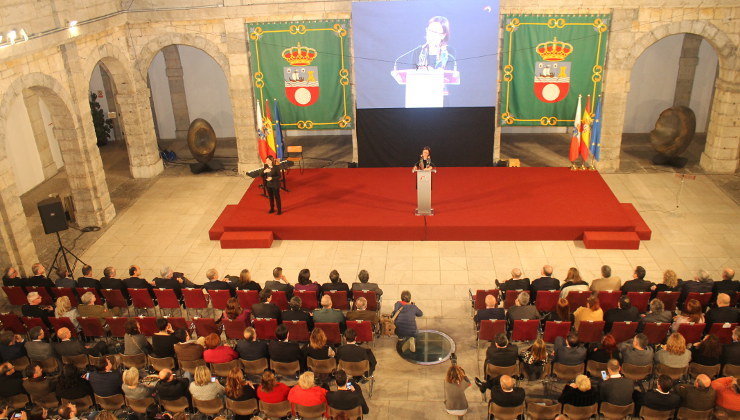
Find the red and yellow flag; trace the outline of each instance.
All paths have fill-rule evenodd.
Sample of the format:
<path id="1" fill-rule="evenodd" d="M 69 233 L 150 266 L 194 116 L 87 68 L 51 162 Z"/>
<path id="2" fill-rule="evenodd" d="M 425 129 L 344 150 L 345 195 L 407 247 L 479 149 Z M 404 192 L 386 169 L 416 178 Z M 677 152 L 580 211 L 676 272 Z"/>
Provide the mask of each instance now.
<path id="1" fill-rule="evenodd" d="M 590 147 L 591 130 L 591 126 L 593 121 L 591 114 L 591 98 L 588 94 L 587 101 L 585 111 L 583 114 L 581 123 L 582 125 L 582 129 L 580 143 L 580 154 L 584 162 L 588 159 Z"/>

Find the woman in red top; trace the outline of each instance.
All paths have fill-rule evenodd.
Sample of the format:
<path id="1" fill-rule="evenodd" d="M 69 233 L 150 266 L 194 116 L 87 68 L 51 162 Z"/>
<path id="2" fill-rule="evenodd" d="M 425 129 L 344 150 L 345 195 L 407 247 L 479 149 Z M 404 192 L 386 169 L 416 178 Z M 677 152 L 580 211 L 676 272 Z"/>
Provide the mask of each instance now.
<path id="1" fill-rule="evenodd" d="M 268 369 L 263 372 L 260 385 L 257 389 L 257 393 L 258 399 L 267 403 L 279 403 L 287 400 L 290 389 L 290 387 L 282 383 L 277 381 L 273 370 Z"/>
<path id="2" fill-rule="evenodd" d="M 298 404 L 304 406 L 313 406 L 322 404 L 327 402 L 326 397 L 327 390 L 319 386 L 316 386 L 314 381 L 315 379 L 313 372 L 307 371 L 302 374 L 298 380 L 298 384 L 291 389 L 288 395 L 288 400 L 293 404 Z"/>
<path id="3" fill-rule="evenodd" d="M 206 337 L 204 341 L 204 345 L 206 349 L 203 353 L 203 358 L 206 363 L 227 363 L 239 357 L 238 354 L 233 348 L 220 345 L 221 341 L 219 335 L 212 333 Z"/>
<path id="4" fill-rule="evenodd" d="M 237 298 L 232 298 L 227 299 L 226 307 L 222 315 L 221 321 L 228 319 L 228 320 L 244 322 L 246 324 L 250 324 L 250 311 L 248 310 L 242 309 Z"/>

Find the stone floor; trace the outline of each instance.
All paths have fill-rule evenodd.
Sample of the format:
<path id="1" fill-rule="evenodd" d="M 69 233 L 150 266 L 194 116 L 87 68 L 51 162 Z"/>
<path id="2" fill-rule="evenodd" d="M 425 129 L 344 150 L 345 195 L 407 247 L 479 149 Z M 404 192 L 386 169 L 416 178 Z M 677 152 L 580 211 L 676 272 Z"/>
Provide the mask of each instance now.
<path id="1" fill-rule="evenodd" d="M 230 172 L 193 176 L 181 165 L 169 166 L 164 174 L 153 180 L 134 180 L 123 177 L 117 186 L 108 181 L 118 214 L 114 222 L 99 232 L 84 234 L 75 247 L 85 261 L 93 265 L 95 275 L 100 276 L 105 265 L 113 265 L 122 274 L 130 264 L 140 264 L 147 279 L 154 277 L 162 266 L 169 265 L 199 283 L 204 282 L 206 269 L 217 268 L 221 274 L 237 275 L 241 269 L 248 268 L 256 280 L 264 283 L 275 266 L 282 266 L 288 278 L 294 282 L 300 269 L 309 268 L 315 281 L 326 282 L 330 269 L 337 269 L 347 282 L 353 282 L 359 269 L 368 269 L 372 281 L 378 282 L 386 293 L 382 311 L 387 312 L 402 290 L 409 290 L 424 314 L 419 320 L 420 328 L 441 330 L 455 339 L 459 363 L 471 377 L 480 375 L 480 356 L 476 349 L 467 291 L 492 287 L 494 278 L 505 279 L 513 267 L 521 267 L 528 277 L 538 276 L 542 264 L 553 264 L 556 277 L 563 278 L 570 266 L 578 267 L 586 280 L 595 278 L 602 263 L 611 265 L 616 275 L 628 278 L 635 264 L 645 266 L 650 280 L 659 280 L 664 269 L 672 268 L 682 277 L 691 277 L 700 269 L 707 269 L 716 279 L 724 266 L 737 268 L 740 261 L 740 214 L 736 195 L 731 198 L 716 176 L 698 174 L 696 180 L 686 181 L 682 188 L 672 171 L 652 169 L 646 159 L 636 156 L 624 165 L 641 165 L 623 173 L 605 174 L 604 178 L 621 202 L 632 202 L 653 230 L 653 240 L 642 243 L 640 250 L 588 250 L 579 242 L 422 242 L 276 241 L 271 249 L 223 250 L 208 238 L 207 231 L 224 206 L 240 199 L 249 181 Z M 433 419 L 452 418 L 444 412 L 442 385 L 445 371 L 449 364 L 424 367 L 413 365 L 401 359 L 395 352 L 394 340 L 386 338 L 377 341 L 374 350 L 379 360 L 373 397 L 369 401 L 371 409 L 370 419 L 407 418 Z M 540 149 L 547 141 L 528 147 L 524 138 L 516 142 L 518 150 L 505 146 L 504 155 L 520 157 L 527 164 L 546 163 L 563 156 L 560 151 L 543 153 L 548 158 L 540 162 Z M 467 418 L 484 418 L 485 408 L 478 391 L 472 388 L 467 393 L 472 408 Z M 541 383 L 527 384 L 527 393 L 541 393 Z M 737 182 L 735 177 L 727 175 L 725 185 Z M 312 156 L 324 156 L 317 145 Z M 114 159 L 103 157 L 106 164 L 115 165 Z M 636 153 L 645 153 L 639 144 L 635 144 Z M 43 185 L 32 193 L 38 194 L 48 186 Z M 27 194 L 23 202 L 35 203 Z M 32 219 L 36 207 L 27 212 Z M 345 158 L 338 156 L 331 159 L 338 162 Z"/>

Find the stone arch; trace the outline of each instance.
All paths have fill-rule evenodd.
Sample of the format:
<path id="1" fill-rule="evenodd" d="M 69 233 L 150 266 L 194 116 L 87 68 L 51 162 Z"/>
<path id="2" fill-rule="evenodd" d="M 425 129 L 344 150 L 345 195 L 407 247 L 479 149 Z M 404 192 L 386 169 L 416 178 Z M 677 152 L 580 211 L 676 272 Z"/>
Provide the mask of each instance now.
<path id="1" fill-rule="evenodd" d="M 205 52 L 218 63 L 225 75 L 227 80 L 230 80 L 230 67 L 228 58 L 215 43 L 200 36 L 191 34 L 169 33 L 150 40 L 141 50 L 136 61 L 136 66 L 143 81 L 146 80 L 146 75 L 150 65 L 156 54 L 164 47 L 175 44 L 190 46 L 201 50 Z"/>

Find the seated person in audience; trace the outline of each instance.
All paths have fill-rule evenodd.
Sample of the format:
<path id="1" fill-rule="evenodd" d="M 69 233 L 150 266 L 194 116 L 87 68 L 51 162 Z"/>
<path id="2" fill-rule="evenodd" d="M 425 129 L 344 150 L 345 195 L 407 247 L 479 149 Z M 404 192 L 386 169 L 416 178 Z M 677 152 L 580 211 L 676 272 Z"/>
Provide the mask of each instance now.
<path id="1" fill-rule="evenodd" d="M 302 302 L 301 298 L 297 296 L 293 296 L 289 302 L 289 309 L 285 311 L 282 311 L 281 316 L 283 322 L 288 321 L 302 321 L 306 322 L 307 327 L 310 331 L 313 327 L 313 321 L 312 317 L 310 313 L 302 309 Z"/>
<path id="2" fill-rule="evenodd" d="M 350 290 L 348 285 L 342 281 L 340 276 L 337 270 L 332 270 L 329 275 L 330 282 L 322 284 L 319 291 L 323 294 L 334 291 L 342 291 L 346 292 L 348 300 L 352 300 L 352 294 Z"/>
<path id="3" fill-rule="evenodd" d="M 140 376 L 139 370 L 134 367 L 132 367 L 123 371 L 122 379 L 123 383 L 122 388 L 123 393 L 127 399 L 138 400 L 142 400 L 153 396 L 154 392 L 154 389 L 139 382 Z"/>
<path id="4" fill-rule="evenodd" d="M 631 404 L 633 401 L 634 381 L 621 375 L 621 367 L 619 363 L 616 359 L 611 359 L 607 364 L 607 379 L 600 385 L 600 401 L 607 402 L 613 405 L 624 406 Z"/>
<path id="5" fill-rule="evenodd" d="M 485 298 L 485 309 L 478 310 L 474 317 L 474 321 L 477 325 L 483 320 L 506 320 L 506 315 L 504 308 L 498 308 L 498 303 L 496 297 L 491 294 L 487 294 Z"/>
<path id="6" fill-rule="evenodd" d="M 568 293 L 572 291 L 576 292 L 585 291 L 589 291 L 589 287 L 588 283 L 584 281 L 581 277 L 579 272 L 577 268 L 571 267 L 568 271 L 565 279 L 561 286 L 561 298 L 567 298 Z"/>
<path id="7" fill-rule="evenodd" d="M 59 357 L 64 356 L 77 356 L 85 354 L 88 354 L 87 349 L 79 340 L 72 338 L 71 332 L 68 328 L 64 327 L 57 330 L 57 338 L 61 341 L 52 343 L 53 350 Z M 102 351 L 107 347 L 104 342 L 100 341 L 95 344 L 103 347 Z"/>
<path id="8" fill-rule="evenodd" d="M 592 282 L 590 286 L 590 290 L 594 292 L 607 291 L 619 291 L 621 287 L 621 281 L 620 277 L 612 275 L 612 271 L 610 266 L 606 265 L 602 265 L 601 270 L 601 278 L 595 279 Z"/>
<path id="9" fill-rule="evenodd" d="M 654 410 L 663 411 L 672 411 L 677 409 L 681 404 L 681 397 L 673 389 L 673 381 L 668 375 L 659 375 L 656 382 L 656 388 L 643 392 L 638 393 L 635 399 L 635 414 L 639 413 L 640 406 L 644 406 Z"/>
<path id="10" fill-rule="evenodd" d="M 8 330 L 2 330 L 0 333 L 0 360 L 8 362 L 15 360 L 22 357 L 26 356 L 26 352 L 23 337 Z"/>
<path id="11" fill-rule="evenodd" d="M 633 273 L 633 279 L 625 282 L 624 283 L 621 288 L 622 293 L 625 294 L 629 292 L 650 292 L 655 285 L 652 282 L 645 280 L 646 270 L 641 266 L 636 266 L 636 267 Z"/>
<path id="12" fill-rule="evenodd" d="M 293 342 L 288 342 L 288 330 L 286 326 L 281 324 L 276 329 L 275 334 L 277 339 L 270 342 L 268 346 L 269 360 L 284 363 L 290 363 L 298 360 L 302 371 L 306 369 L 306 364 L 305 357 L 298 344 Z"/>
<path id="13" fill-rule="evenodd" d="M 217 381 L 212 381 L 211 370 L 206 366 L 199 366 L 195 368 L 194 375 L 194 379 L 189 386 L 189 391 L 193 399 L 204 401 L 223 398 L 225 388 Z"/>
<path id="14" fill-rule="evenodd" d="M 334 377 L 337 384 L 337 391 L 329 391 L 326 395 L 326 399 L 329 407 L 339 410 L 351 410 L 359 406 L 363 407 L 361 412 L 365 415 L 369 413 L 369 409 L 362 393 L 362 391 L 358 384 L 350 380 L 344 370 L 339 369 L 335 372 Z"/>
<path id="15" fill-rule="evenodd" d="M 671 311 L 667 311 L 664 304 L 661 300 L 656 298 L 651 300 L 649 304 L 648 312 L 642 315 L 640 319 L 641 324 L 650 323 L 668 323 L 673 321 L 673 317 Z M 644 324 L 640 327 L 644 329 Z"/>
<path id="16" fill-rule="evenodd" d="M 358 276 L 359 282 L 352 283 L 351 291 L 372 291 L 376 293 L 376 297 L 380 298 L 384 292 L 379 287 L 377 283 L 373 283 L 369 282 L 369 275 L 368 271 L 363 269 L 359 271 Z"/>
<path id="17" fill-rule="evenodd" d="M 92 318 L 97 318 L 104 322 L 104 318 L 116 316 L 120 312 L 120 308 L 115 308 L 111 311 L 104 306 L 95 304 L 97 298 L 93 292 L 85 292 L 80 298 L 81 304 L 76 308 L 81 317 Z"/>
<path id="18" fill-rule="evenodd" d="M 72 307 L 70 299 L 68 296 L 61 296 L 56 299 L 54 313 L 57 318 L 68 318 L 74 327 L 79 331 L 80 329 L 79 321 L 77 319 L 80 315 L 76 308 Z"/>
<path id="19" fill-rule="evenodd" d="M 685 384 L 680 384 L 676 386 L 676 390 L 681 398 L 681 406 L 692 410 L 699 411 L 711 410 L 714 408 L 716 395 L 715 391 L 711 386 L 711 379 L 706 374 L 698 374 L 693 385 Z"/>
<path id="20" fill-rule="evenodd" d="M 253 318 L 257 318 L 276 319 L 280 324 L 281 320 L 281 312 L 278 306 L 272 303 L 272 290 L 265 288 L 260 293 L 260 303 L 252 304 L 252 314 Z"/>
<path id="21" fill-rule="evenodd" d="M 601 340 L 600 344 L 592 348 L 588 352 L 587 359 L 600 363 L 607 363 L 611 359 L 621 360 L 621 355 L 617 346 L 617 342 L 612 334 L 605 334 Z"/>
<path id="22" fill-rule="evenodd" d="M 57 357 L 51 344 L 45 340 L 45 333 L 41 326 L 31 327 L 28 333 L 30 340 L 24 344 L 27 355 L 31 361 L 43 361 L 53 357 Z"/>
<path id="23" fill-rule="evenodd" d="M 0 381 L 4 384 L 0 388 L 0 398 L 7 399 L 26 392 L 23 383 L 23 374 L 15 370 L 14 366 L 9 362 L 4 362 L 0 367 Z"/>
<path id="24" fill-rule="evenodd" d="M 520 357 L 522 369 L 528 380 L 538 380 L 543 376 L 545 366 L 551 363 L 554 355 L 553 352 L 548 350 L 544 341 L 538 337 L 528 349 L 524 351 Z"/>
<path id="25" fill-rule="evenodd" d="M 697 299 L 690 299 L 686 302 L 684 310 L 676 317 L 671 327 L 671 331 L 677 332 L 681 324 L 688 323 L 705 323 L 705 318 L 702 312 L 702 305 Z"/>
<path id="26" fill-rule="evenodd" d="M 210 364 L 219 363 L 227 363 L 238 358 L 238 353 L 232 348 L 221 344 L 221 340 L 219 335 L 215 333 L 210 333 L 205 339 L 205 350 L 203 353 L 203 358 L 205 362 Z"/>
<path id="27" fill-rule="evenodd" d="M 720 293 L 724 293 L 731 297 L 733 297 L 736 293 L 740 292 L 740 281 L 734 281 L 734 275 L 735 273 L 733 269 L 729 268 L 725 268 L 722 273 L 722 280 L 714 283 L 713 288 L 713 292 L 715 297 L 719 295 Z"/>
<path id="28" fill-rule="evenodd" d="M 571 314 L 568 300 L 564 298 L 560 298 L 558 301 L 554 311 L 549 313 L 547 317 L 547 321 L 554 321 L 573 322 L 574 318 L 572 312 Z"/>
<path id="29" fill-rule="evenodd" d="M 736 323 L 740 321 L 740 312 L 736 309 L 738 308 L 730 307 L 731 299 L 730 295 L 723 293 L 718 293 L 716 300 L 716 307 L 708 310 L 705 316 L 707 332 L 709 331 L 713 323 Z"/>
<path id="30" fill-rule="evenodd" d="M 313 372 L 307 371 L 300 375 L 297 385 L 292 387 L 289 392 L 287 398 L 290 403 L 295 405 L 310 406 L 315 406 L 323 404 L 327 402 L 326 395 L 328 390 L 315 384 L 315 377 Z"/>
<path id="31" fill-rule="evenodd" d="M 711 386 L 715 391 L 716 395 L 715 406 L 715 418 L 728 418 L 730 414 L 736 415 L 737 412 L 740 411 L 740 393 L 738 393 L 738 385 L 737 378 L 731 377 L 724 377 L 713 380 Z"/>
<path id="32" fill-rule="evenodd" d="M 240 273 L 238 281 L 236 282 L 235 287 L 238 290 L 253 290 L 259 292 L 263 289 L 260 284 L 252 280 L 251 275 L 248 269 L 243 269 Z"/>
<path id="33" fill-rule="evenodd" d="M 656 351 L 654 358 L 655 364 L 662 364 L 674 368 L 686 368 L 691 360 L 691 353 L 687 348 L 685 338 L 681 334 L 676 332 L 671 334 L 667 339 L 666 344 L 659 346 L 660 350 Z"/>
<path id="34" fill-rule="evenodd" d="M 226 308 L 223 312 L 220 322 L 227 320 L 246 323 L 245 324 L 251 324 L 250 315 L 250 311 L 241 307 L 237 298 L 233 297 L 228 299 L 226 304 Z"/>
<path id="35" fill-rule="evenodd" d="M 631 339 L 617 345 L 620 352 L 622 362 L 639 366 L 645 366 L 653 364 L 654 351 L 648 344 L 648 337 L 642 333 L 638 333 Z"/>
<path id="36" fill-rule="evenodd" d="M 177 361 L 193 361 L 203 359 L 204 347 L 199 344 L 197 340 L 192 340 L 187 330 L 180 328 L 174 331 L 173 335 L 180 341 L 174 345 L 174 349 Z"/>
<path id="37" fill-rule="evenodd" d="M 495 337 L 493 342 L 486 351 L 486 358 L 485 363 L 501 367 L 513 366 L 518 361 L 518 349 L 516 345 L 510 343 L 505 333 L 498 333 Z"/>
<path id="38" fill-rule="evenodd" d="M 156 288 L 166 289 L 170 289 L 175 291 L 176 296 L 180 299 L 182 298 L 181 292 L 182 288 L 198 288 L 198 286 L 180 274 L 176 276 L 172 269 L 167 265 L 160 270 L 160 277 L 158 277 L 153 280 Z"/>
<path id="39" fill-rule="evenodd" d="M 82 398 L 89 395 L 89 396 L 93 397 L 93 390 L 89 381 L 82 376 L 86 373 L 80 371 L 78 368 L 71 364 L 66 364 L 61 367 L 61 373 L 58 378 L 54 391 L 57 397 L 72 400 Z M 138 370 L 137 372 L 137 381 L 138 379 Z"/>
<path id="40" fill-rule="evenodd" d="M 313 319 L 314 323 L 338 323 L 341 331 L 343 332 L 345 328 L 345 317 L 341 310 L 331 308 L 333 303 L 331 297 L 328 295 L 323 295 L 321 299 L 321 309 L 316 309 L 313 314 Z"/>
<path id="41" fill-rule="evenodd" d="M 680 292 L 683 281 L 677 277 L 675 271 L 669 269 L 664 272 L 663 277 L 663 282 L 655 285 L 654 292 Z"/>
<path id="42" fill-rule="evenodd" d="M 740 366 L 740 327 L 736 327 L 733 331 L 732 338 L 732 342 L 727 344 L 723 346 L 722 363 L 725 364 Z M 4 336 L 0 335 L 0 343 L 4 342 L 3 341 L 3 337 Z"/>
<path id="43" fill-rule="evenodd" d="M 70 403 L 65 406 L 61 406 L 58 410 L 58 413 L 61 419 L 68 420 L 79 420 L 77 416 L 78 412 L 77 408 L 74 404 Z M 97 420 L 97 416 L 96 419 Z"/>
<path id="44" fill-rule="evenodd" d="M 43 319 L 46 325 L 50 326 L 48 319 L 50 317 L 54 317 L 54 309 L 48 305 L 42 305 L 42 296 L 37 292 L 31 292 L 27 294 L 28 304 L 21 306 L 22 315 L 26 317 L 39 318 Z"/>
<path id="45" fill-rule="evenodd" d="M 529 292 L 524 291 L 518 295 L 514 305 L 508 309 L 507 316 L 509 322 L 513 327 L 513 321 L 518 320 L 533 320 L 540 319 L 541 315 L 534 305 L 530 304 L 530 297 Z"/>
<path id="46" fill-rule="evenodd" d="M 50 288 L 54 287 L 54 283 L 46 276 L 46 268 L 40 263 L 34 263 L 31 268 L 33 276 L 27 279 L 26 278 L 25 286 L 38 287 L 43 287 Z"/>
<path id="47" fill-rule="evenodd" d="M 319 328 L 314 328 L 311 332 L 308 345 L 303 349 L 306 357 L 318 360 L 326 360 L 335 356 L 335 352 L 333 348 L 327 344 L 327 338 L 323 330 Z"/>
<path id="48" fill-rule="evenodd" d="M 538 291 L 554 291 L 560 289 L 560 281 L 557 279 L 552 277 L 553 271 L 553 267 L 550 265 L 546 265 L 542 267 L 542 277 L 536 279 L 531 283 L 530 288 L 531 297 L 533 302 L 536 302 L 537 294 Z"/>
<path id="49" fill-rule="evenodd" d="M 575 379 L 573 382 L 565 386 L 558 400 L 558 402 L 578 407 L 584 407 L 593 405 L 599 403 L 599 395 L 596 389 L 591 387 L 591 380 L 586 375 L 580 374 Z"/>
<path id="50" fill-rule="evenodd" d="M 174 347 L 179 341 L 178 337 L 173 335 L 174 330 L 169 322 L 164 318 L 156 318 L 156 324 L 158 331 L 151 337 L 152 343 L 152 355 L 158 358 L 175 357 Z"/>
<path id="51" fill-rule="evenodd" d="M 269 357 L 267 343 L 261 341 L 257 341 L 257 337 L 255 329 L 252 327 L 247 327 L 244 331 L 244 339 L 240 339 L 237 343 L 235 349 L 238 353 L 240 359 L 251 361 Z"/>
<path id="52" fill-rule="evenodd" d="M 183 397 L 189 397 L 188 390 L 189 381 L 184 378 L 177 378 L 175 374 L 169 369 L 164 369 L 159 372 L 159 380 L 154 388 L 158 399 L 161 400 L 172 401 L 177 400 Z"/>
<path id="53" fill-rule="evenodd" d="M 704 270 L 700 270 L 694 278 L 683 282 L 681 286 L 681 295 L 680 302 L 682 303 L 686 300 L 689 293 L 712 293 L 714 286 L 714 282 L 711 278 L 708 272 Z"/>
<path id="54" fill-rule="evenodd" d="M 31 398 L 45 398 L 54 391 L 55 383 L 51 378 L 47 378 L 38 362 L 32 362 L 25 370 L 25 377 L 23 381 L 23 387 Z"/>
<path id="55" fill-rule="evenodd" d="M 145 336 L 141 334 L 137 319 L 135 318 L 129 318 L 125 324 L 124 347 L 124 354 L 127 355 L 150 354 L 152 351 L 152 347 Z"/>
<path id="56" fill-rule="evenodd" d="M 722 346 L 717 336 L 713 334 L 707 334 L 699 344 L 692 347 L 691 350 L 691 362 L 706 366 L 713 366 L 721 364 Z"/>
<path id="57" fill-rule="evenodd" d="M 219 274 L 217 270 L 213 268 L 206 271 L 206 276 L 208 281 L 202 285 L 202 287 L 205 294 L 209 290 L 229 290 L 233 296 L 234 291 L 228 276 L 224 277 L 225 278 L 219 281 Z"/>
<path id="58" fill-rule="evenodd" d="M 514 379 L 508 375 L 501 375 L 490 379 L 482 386 L 476 378 L 476 382 L 483 393 L 487 389 L 491 389 L 491 396 L 490 401 L 501 407 L 516 407 L 524 404 L 525 394 L 524 388 L 516 387 Z"/>
<path id="59" fill-rule="evenodd" d="M 352 329 L 348 329 L 344 334 L 345 340 L 345 344 L 339 347 L 336 352 L 336 357 L 337 361 L 352 362 L 361 362 L 368 359 L 369 365 L 369 375 L 372 375 L 377 364 L 376 359 L 371 349 L 361 346 L 356 344 L 356 331 Z"/>
<path id="60" fill-rule="evenodd" d="M 240 368 L 236 367 L 230 370 L 226 379 L 225 392 L 226 398 L 233 401 L 245 401 L 257 398 L 255 385 L 251 382 L 244 379 L 244 374 Z"/>
<path id="61" fill-rule="evenodd" d="M 124 297 L 128 299 L 128 296 L 125 284 L 121 279 L 117 278 L 117 272 L 114 267 L 108 266 L 103 271 L 104 276 L 100 280 L 100 285 L 101 289 L 120 290 Z"/>
<path id="62" fill-rule="evenodd" d="M 625 294 L 619 298 L 618 307 L 610 309 L 604 314 L 604 319 L 606 322 L 606 330 L 611 331 L 612 324 L 615 322 L 637 322 L 640 318 L 640 314 L 638 309 L 632 305 L 630 300 Z"/>
<path id="63" fill-rule="evenodd" d="M 4 272 L 3 278 L 3 286 L 12 287 L 21 287 L 25 285 L 25 279 L 21 278 L 16 268 L 11 266 L 6 268 Z"/>
<path id="64" fill-rule="evenodd" d="M 59 268 L 55 271 L 58 277 L 54 284 L 56 288 L 73 288 L 77 287 L 77 283 L 74 279 L 70 277 L 69 272 L 66 268 Z"/>
<path id="65" fill-rule="evenodd" d="M 568 333 L 567 338 L 560 337 L 556 337 L 554 344 L 555 357 L 553 361 L 564 365 L 573 366 L 578 365 L 585 362 L 587 353 L 586 348 L 579 343 L 578 333 L 574 331 Z"/>
<path id="66" fill-rule="evenodd" d="M 526 278 L 522 278 L 523 274 L 520 268 L 514 268 L 511 272 L 511 278 L 502 283 L 500 283 L 498 279 L 495 279 L 495 283 L 497 287 L 504 294 L 501 296 L 505 297 L 506 291 L 511 290 L 517 290 L 530 291 L 530 279 L 525 277 Z"/>
<path id="67" fill-rule="evenodd" d="M 291 299 L 293 291 L 293 287 L 292 287 L 283 273 L 283 269 L 280 267 L 276 267 L 273 271 L 273 280 L 266 281 L 265 285 L 265 289 L 268 289 L 272 291 L 280 291 L 285 292 L 286 299 Z"/>
<path id="68" fill-rule="evenodd" d="M 154 285 L 154 281 L 148 281 L 141 276 L 141 268 L 135 265 L 131 265 L 129 269 L 129 273 L 130 277 L 124 280 L 123 280 L 125 285 L 127 289 L 146 289 L 151 291 Z"/>
<path id="69" fill-rule="evenodd" d="M 77 279 L 77 287 L 82 288 L 91 288 L 100 289 L 100 281 L 92 277 L 92 267 L 89 265 L 84 265 L 81 270 L 82 276 Z"/>
<path id="70" fill-rule="evenodd" d="M 598 297 L 594 295 L 588 298 L 586 302 L 586 306 L 582 306 L 576 309 L 573 314 L 574 320 L 574 329 L 578 330 L 581 322 L 586 321 L 604 321 L 604 312 L 600 305 Z"/>
<path id="71" fill-rule="evenodd" d="M 320 288 L 319 284 L 310 280 L 310 270 L 305 268 L 301 269 L 298 275 L 298 280 L 294 287 L 294 291 L 310 291 L 314 292 L 318 295 Z"/>
<path id="72" fill-rule="evenodd" d="M 367 310 L 368 303 L 366 297 L 360 297 L 355 300 L 355 309 L 348 311 L 345 316 L 347 321 L 367 321 L 371 323 L 374 330 L 380 321 L 377 312 Z"/>
<path id="73" fill-rule="evenodd" d="M 120 394 L 122 393 L 122 376 L 119 370 L 113 370 L 113 365 L 111 361 L 108 357 L 104 357 L 97 360 L 95 367 L 95 371 L 91 372 L 89 376 L 89 381 L 96 396 L 107 397 Z"/>
<path id="74" fill-rule="evenodd" d="M 260 384 L 257 389 L 257 396 L 260 401 L 273 404 L 279 403 L 287 400 L 290 389 L 290 387 L 281 382 L 278 382 L 272 369 L 267 369 L 262 373 Z"/>

